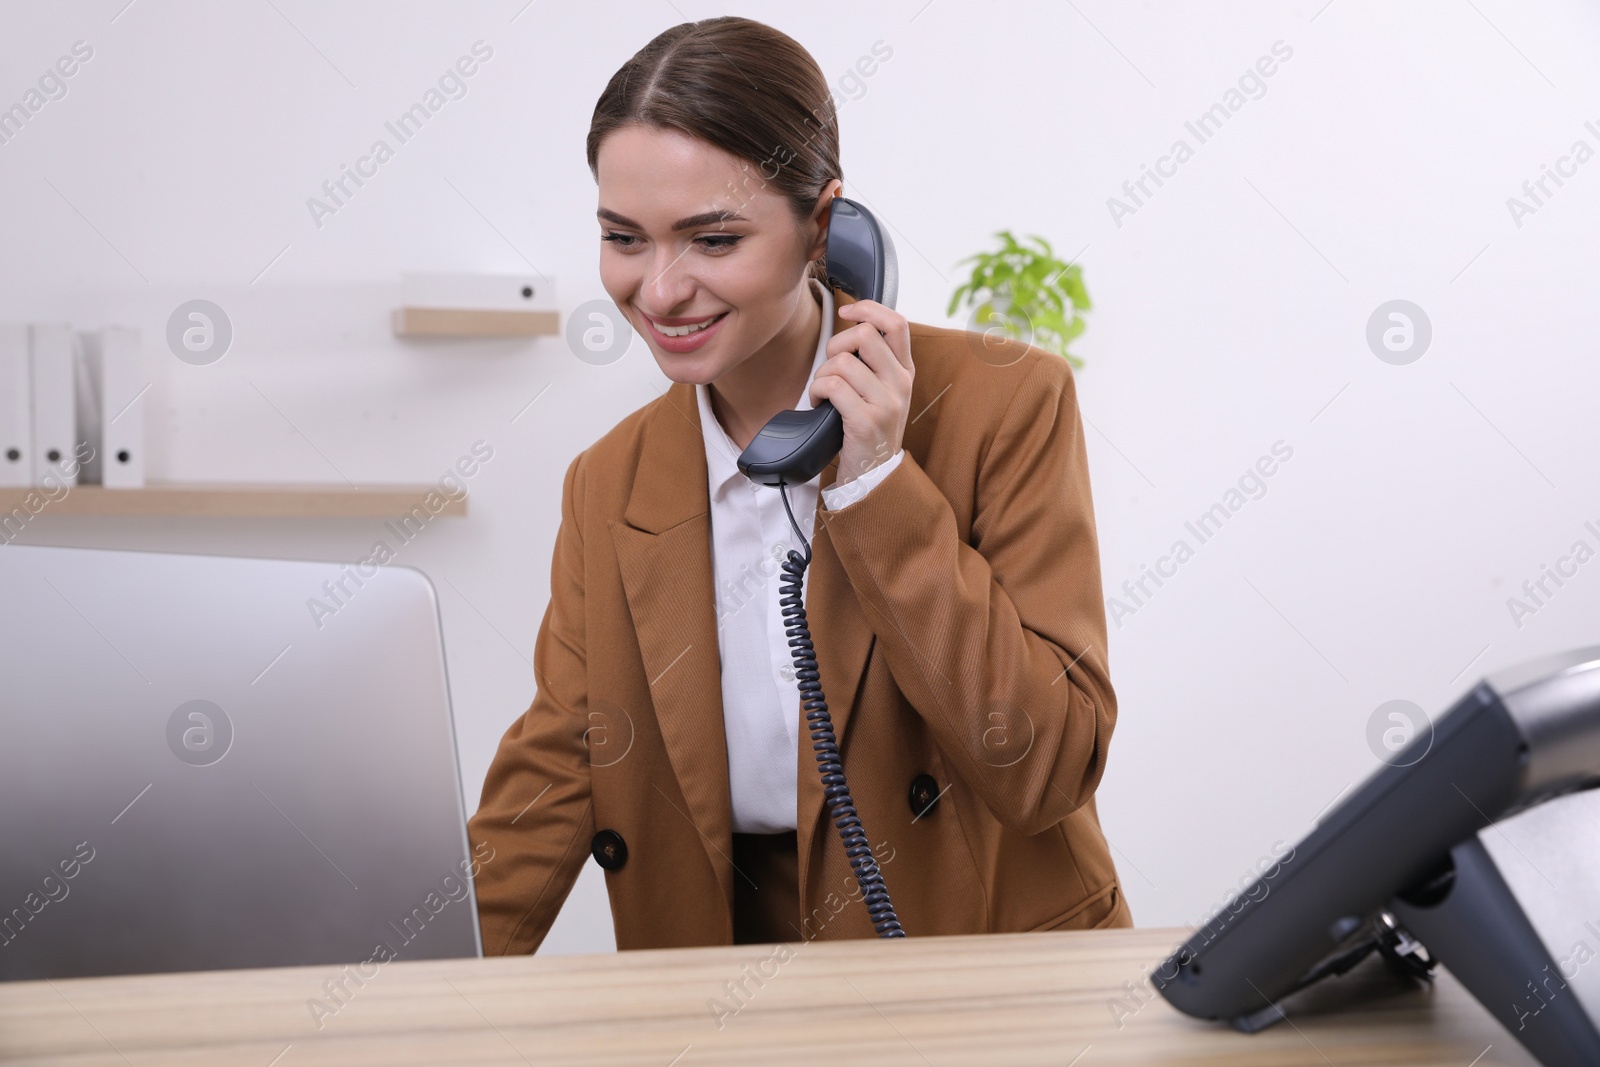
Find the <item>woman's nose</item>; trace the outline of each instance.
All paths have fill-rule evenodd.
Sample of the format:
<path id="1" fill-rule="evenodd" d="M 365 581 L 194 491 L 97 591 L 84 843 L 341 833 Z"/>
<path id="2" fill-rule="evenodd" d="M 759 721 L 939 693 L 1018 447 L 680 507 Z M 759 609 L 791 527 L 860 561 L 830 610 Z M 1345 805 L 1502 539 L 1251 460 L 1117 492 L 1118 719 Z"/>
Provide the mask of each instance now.
<path id="1" fill-rule="evenodd" d="M 664 317 L 670 315 L 671 311 L 687 302 L 693 295 L 696 284 L 687 267 L 681 252 L 675 249 L 664 249 L 649 263 L 642 288 L 643 303 L 648 311 Z"/>

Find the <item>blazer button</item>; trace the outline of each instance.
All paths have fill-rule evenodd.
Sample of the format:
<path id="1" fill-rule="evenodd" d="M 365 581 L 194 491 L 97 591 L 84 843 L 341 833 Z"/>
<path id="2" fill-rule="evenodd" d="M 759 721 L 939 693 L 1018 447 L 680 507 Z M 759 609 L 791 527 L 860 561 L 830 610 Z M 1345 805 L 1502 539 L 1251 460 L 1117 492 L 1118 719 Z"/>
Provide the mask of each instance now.
<path id="1" fill-rule="evenodd" d="M 914 817 L 920 817 L 932 814 L 939 804 L 940 790 L 936 779 L 927 774 L 919 774 L 910 782 L 909 801 Z"/>
<path id="2" fill-rule="evenodd" d="M 619 871 L 626 863 L 628 856 L 627 844 L 619 833 L 610 829 L 602 829 L 593 836 L 591 843 L 591 852 L 598 865 L 609 871 Z"/>

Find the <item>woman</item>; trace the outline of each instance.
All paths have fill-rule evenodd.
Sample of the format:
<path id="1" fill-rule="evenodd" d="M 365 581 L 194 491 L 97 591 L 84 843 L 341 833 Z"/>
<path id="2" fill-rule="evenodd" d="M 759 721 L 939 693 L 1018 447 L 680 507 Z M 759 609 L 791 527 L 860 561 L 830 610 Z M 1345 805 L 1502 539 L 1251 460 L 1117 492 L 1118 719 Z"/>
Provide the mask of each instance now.
<path id="1" fill-rule="evenodd" d="M 1068 364 L 1028 345 L 910 323 L 891 309 L 822 284 L 829 204 L 843 189 L 833 102 L 817 64 L 794 40 L 758 22 L 728 16 L 679 25 L 655 38 L 612 77 L 595 110 L 586 150 L 599 190 L 602 284 L 674 384 L 579 455 L 567 468 L 547 608 L 535 644 L 536 699 L 503 737 L 468 832 L 485 861 L 475 883 L 487 954 L 536 951 L 587 858 L 605 868 L 618 949 L 876 936 L 841 842 L 827 815 L 815 756 L 799 742 L 802 712 L 780 613 L 778 560 L 797 544 L 777 490 L 753 484 L 734 465 L 740 451 L 775 412 L 831 400 L 844 420 L 844 448 L 819 476 L 788 491 L 814 553 L 803 587 L 821 676 L 855 802 L 902 927 L 911 936 L 1133 925 L 1093 804 L 1115 718 L 1084 440 Z"/>

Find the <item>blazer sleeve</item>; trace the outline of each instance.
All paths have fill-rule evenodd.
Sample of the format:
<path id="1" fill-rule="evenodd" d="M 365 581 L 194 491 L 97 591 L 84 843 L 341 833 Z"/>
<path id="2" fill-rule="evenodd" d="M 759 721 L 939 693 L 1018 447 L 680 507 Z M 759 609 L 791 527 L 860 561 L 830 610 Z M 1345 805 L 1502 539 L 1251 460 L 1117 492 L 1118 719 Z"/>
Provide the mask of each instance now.
<path id="1" fill-rule="evenodd" d="M 505 731 L 487 774 L 477 812 L 468 820 L 468 834 L 481 865 L 474 883 L 485 955 L 533 953 L 545 938 L 581 869 L 594 831 L 589 758 L 584 734 L 588 727 L 582 533 L 578 517 L 583 514 L 584 454 L 580 454 L 569 466 L 564 479 L 561 518 L 553 554 L 549 600 L 536 639 L 533 663 L 537 689 L 530 707 Z"/>
<path id="2" fill-rule="evenodd" d="M 1106 628 L 1085 445 L 1070 367 L 1060 358 L 1041 351 L 994 432 L 975 435 L 981 449 L 970 544 L 961 537 L 950 502 L 911 454 L 872 491 L 840 511 L 824 511 L 827 530 L 901 691 L 932 732 L 941 751 L 1002 825 L 1029 836 L 1054 825 L 1092 798 L 1102 776 L 1117 709 L 1108 671 Z"/>

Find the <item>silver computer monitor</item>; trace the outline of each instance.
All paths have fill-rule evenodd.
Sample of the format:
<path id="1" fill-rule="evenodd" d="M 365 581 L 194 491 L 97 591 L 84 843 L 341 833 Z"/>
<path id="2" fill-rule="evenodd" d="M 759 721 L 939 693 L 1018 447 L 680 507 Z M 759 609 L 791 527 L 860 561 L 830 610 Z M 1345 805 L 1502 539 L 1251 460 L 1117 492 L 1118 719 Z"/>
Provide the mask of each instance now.
<path id="1" fill-rule="evenodd" d="M 23 546 L 0 545 L 0 979 L 25 979 L 262 966 L 382 962 L 482 954 L 471 877 L 486 858 L 469 850 L 436 595 L 428 579 L 415 569 L 369 561 L 348 564 Z"/>

